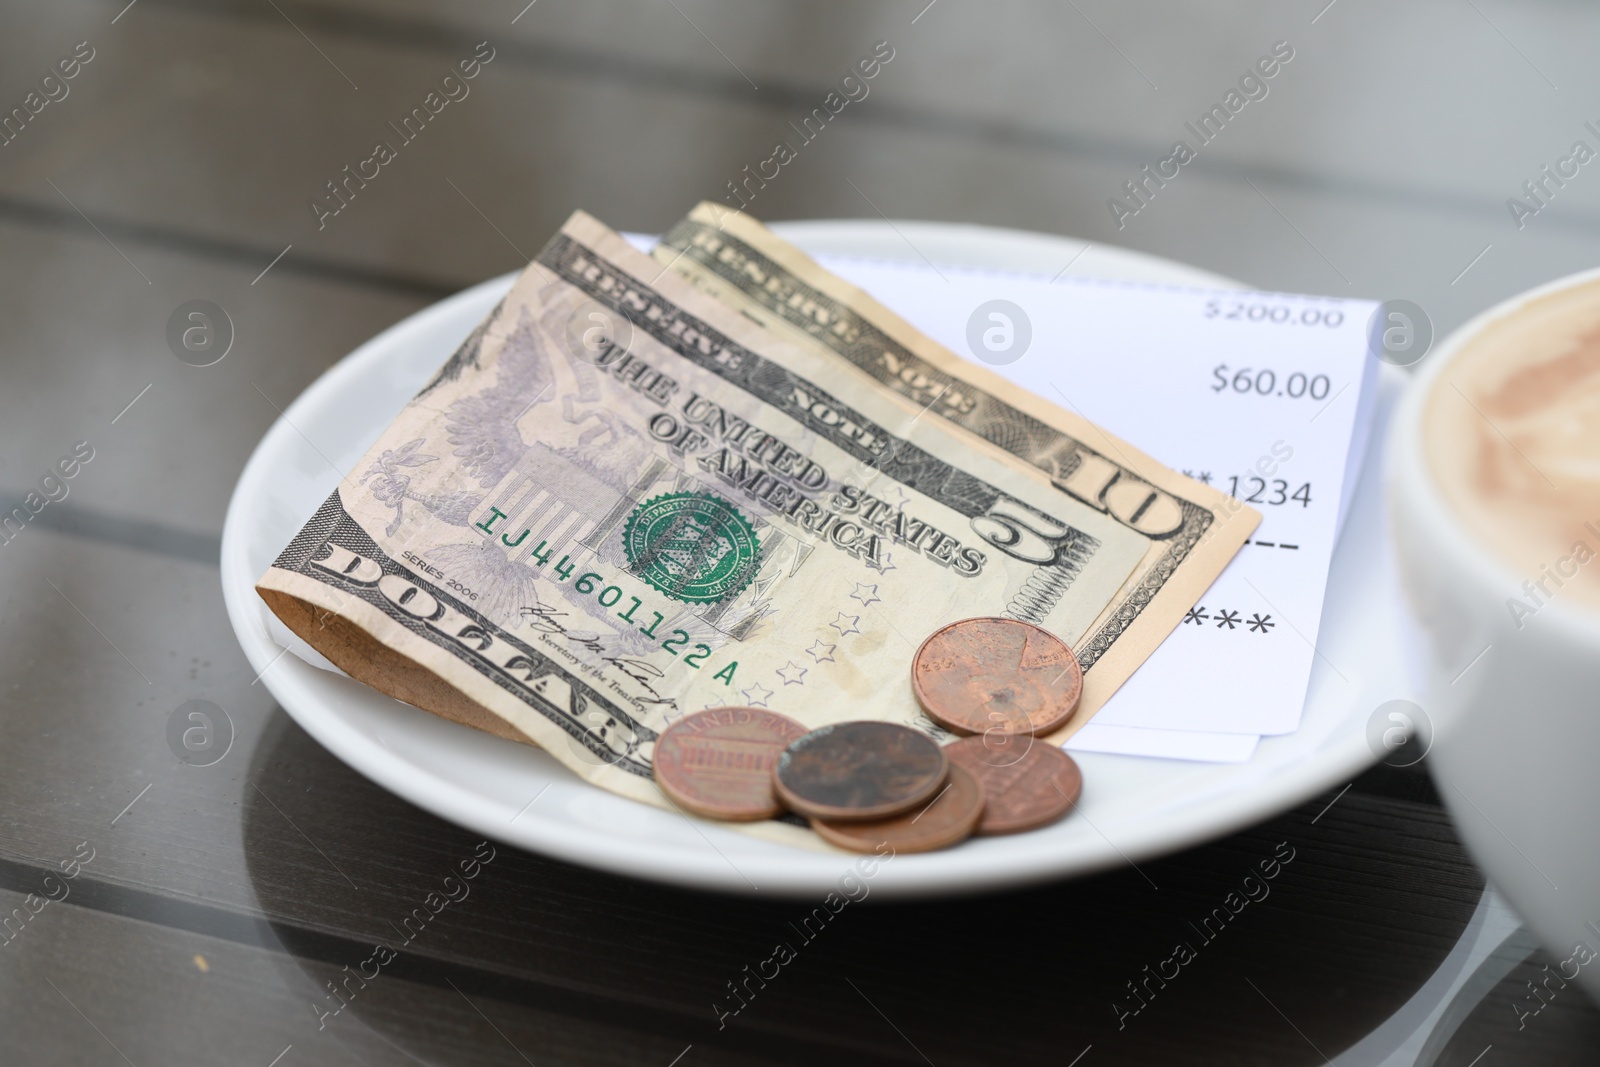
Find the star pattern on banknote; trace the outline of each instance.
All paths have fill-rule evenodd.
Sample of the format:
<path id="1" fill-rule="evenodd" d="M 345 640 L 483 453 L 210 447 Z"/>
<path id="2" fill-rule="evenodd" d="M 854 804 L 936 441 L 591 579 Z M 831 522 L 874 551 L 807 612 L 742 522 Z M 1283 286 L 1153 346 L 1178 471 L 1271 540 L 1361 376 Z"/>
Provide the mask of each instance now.
<path id="1" fill-rule="evenodd" d="M 850 616 L 841 611 L 837 613 L 837 618 L 828 625 L 839 631 L 842 637 L 854 633 L 860 633 L 859 623 L 860 615 Z"/>
<path id="2" fill-rule="evenodd" d="M 817 662 L 835 662 L 834 653 L 836 645 L 824 642 L 820 637 L 815 639 L 812 645 L 805 651 Z"/>
<path id="3" fill-rule="evenodd" d="M 1206 613 L 1203 605 L 1197 605 L 1189 609 L 1183 620 L 1183 623 L 1193 623 L 1198 626 L 1209 620 L 1211 616 Z"/>
<path id="4" fill-rule="evenodd" d="M 858 600 L 865 606 L 869 606 L 874 603 L 881 602 L 882 598 L 876 595 L 878 588 L 877 584 L 872 584 L 857 582 L 854 587 L 854 591 L 850 594 L 850 598 Z"/>
<path id="5" fill-rule="evenodd" d="M 1248 629 L 1257 632 L 1265 633 L 1272 627 L 1276 625 L 1271 619 L 1271 614 L 1263 615 L 1255 612 L 1247 622 Z"/>
<path id="6" fill-rule="evenodd" d="M 866 566 L 876 571 L 881 574 L 885 574 L 891 570 L 896 569 L 896 565 L 892 561 L 892 552 L 886 550 L 883 555 L 883 561 L 880 563 L 874 562 L 870 557 L 865 559 Z"/>
<path id="7" fill-rule="evenodd" d="M 791 659 L 785 666 L 777 669 L 776 673 L 782 680 L 785 686 L 789 685 L 804 684 L 804 678 L 809 669 L 799 665 Z"/>
<path id="8" fill-rule="evenodd" d="M 740 691 L 747 706 L 768 707 L 768 699 L 773 695 L 773 691 L 766 689 L 758 683 L 753 686 Z"/>
<path id="9" fill-rule="evenodd" d="M 1216 616 L 1218 629 L 1224 626 L 1231 630 L 1235 628 L 1240 620 L 1240 613 L 1236 611 L 1228 609 L 1224 609 Z"/>

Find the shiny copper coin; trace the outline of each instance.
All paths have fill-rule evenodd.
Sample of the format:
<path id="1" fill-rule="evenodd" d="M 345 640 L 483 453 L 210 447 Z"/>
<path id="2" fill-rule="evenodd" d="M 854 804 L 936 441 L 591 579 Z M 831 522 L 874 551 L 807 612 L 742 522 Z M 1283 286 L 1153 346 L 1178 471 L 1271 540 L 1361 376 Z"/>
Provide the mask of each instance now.
<path id="1" fill-rule="evenodd" d="M 774 817 L 783 810 L 773 791 L 772 770 L 779 756 L 789 744 L 807 733 L 803 724 L 759 707 L 720 707 L 692 713 L 668 725 L 656 742 L 652 764 L 656 783 L 668 797 L 687 810 L 711 818 L 730 821 L 750 821 Z"/>
<path id="2" fill-rule="evenodd" d="M 878 819 L 894 815 L 925 802 L 944 784 L 948 764 L 939 745 L 923 733 L 909 727 L 888 722 L 852 721 L 821 727 L 796 740 L 781 754 L 772 774 L 779 799 L 792 810 L 809 817 L 842 820 Z"/>
<path id="3" fill-rule="evenodd" d="M 854 851 L 873 852 L 887 844 L 896 853 L 924 852 L 948 847 L 968 838 L 979 824 L 985 805 L 985 793 L 979 780 L 959 766 L 951 764 L 946 784 L 932 800 L 893 817 L 879 820 L 846 822 L 820 819 L 812 819 L 812 829 L 831 844 Z"/>
<path id="4" fill-rule="evenodd" d="M 987 734 L 967 737 L 945 746 L 944 751 L 952 766 L 965 769 L 981 782 L 987 801 L 976 832 L 981 835 L 1000 835 L 1034 829 L 1057 820 L 1073 807 L 1082 789 L 1082 774 L 1076 762 L 1058 746 L 1029 736 Z"/>
<path id="5" fill-rule="evenodd" d="M 931 719 L 956 733 L 1048 734 L 1066 723 L 1075 711 L 1082 692 L 1082 670 L 1072 649 L 1058 638 L 1034 624 L 1003 618 L 971 618 L 944 626 L 925 641 L 912 659 L 912 680 L 915 697 Z"/>

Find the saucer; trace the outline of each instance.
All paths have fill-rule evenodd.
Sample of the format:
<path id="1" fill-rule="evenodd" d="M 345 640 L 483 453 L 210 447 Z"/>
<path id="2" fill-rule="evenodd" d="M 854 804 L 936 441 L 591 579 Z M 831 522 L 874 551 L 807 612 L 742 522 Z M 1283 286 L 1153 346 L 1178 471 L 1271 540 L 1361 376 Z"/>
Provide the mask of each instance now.
<path id="1" fill-rule="evenodd" d="M 820 898 L 851 868 L 852 856 L 790 848 L 629 800 L 587 784 L 544 752 L 448 722 L 285 653 L 268 632 L 266 607 L 254 590 L 256 580 L 393 418 L 511 286 L 509 273 L 439 302 L 379 334 L 325 372 L 280 417 L 255 449 L 232 496 L 223 532 L 221 575 L 228 616 L 259 679 L 299 725 L 353 769 L 424 810 L 502 843 L 612 873 L 712 891 Z M 1386 423 L 1406 378 L 1385 365 L 1366 463 L 1333 561 L 1316 658 L 1298 731 L 1262 740 L 1250 760 L 1235 765 L 1077 752 L 1085 783 L 1077 810 L 1052 826 L 1020 835 L 977 838 L 945 851 L 896 857 L 871 876 L 875 896 L 909 898 L 999 890 L 1121 866 L 1193 846 L 1261 821 L 1349 780 L 1378 759 L 1367 742 L 1367 719 L 1384 701 L 1418 696 L 1407 668 L 1399 587 L 1388 545 L 1381 477 Z M 829 221 L 773 225 L 774 231 L 808 251 L 1004 268 L 1051 275 L 1083 252 L 1083 241 L 995 228 L 912 222 Z M 1075 274 L 1216 288 L 1240 288 L 1237 282 L 1171 261 L 1096 244 Z"/>

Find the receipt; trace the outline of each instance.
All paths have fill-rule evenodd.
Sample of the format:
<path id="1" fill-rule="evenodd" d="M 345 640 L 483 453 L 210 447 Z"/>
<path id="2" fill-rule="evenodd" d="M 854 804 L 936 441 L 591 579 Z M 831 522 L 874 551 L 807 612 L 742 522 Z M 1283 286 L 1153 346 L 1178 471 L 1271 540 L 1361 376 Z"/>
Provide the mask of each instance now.
<path id="1" fill-rule="evenodd" d="M 1171 756 L 1181 747 L 1153 730 L 1272 736 L 1297 729 L 1313 663 L 1330 560 L 1370 429 L 1378 363 L 1367 351 L 1367 324 L 1376 302 L 1264 292 L 1223 291 L 1094 279 L 1051 279 L 1027 274 L 820 254 L 817 262 L 867 291 L 952 351 L 985 364 L 1014 383 L 1081 415 L 1173 468 L 1222 490 L 1262 512 L 1261 526 L 1174 632 L 1095 715 L 1094 750 Z M 1247 759 L 1254 743 L 1239 735 L 1206 749 L 1212 759 Z"/>

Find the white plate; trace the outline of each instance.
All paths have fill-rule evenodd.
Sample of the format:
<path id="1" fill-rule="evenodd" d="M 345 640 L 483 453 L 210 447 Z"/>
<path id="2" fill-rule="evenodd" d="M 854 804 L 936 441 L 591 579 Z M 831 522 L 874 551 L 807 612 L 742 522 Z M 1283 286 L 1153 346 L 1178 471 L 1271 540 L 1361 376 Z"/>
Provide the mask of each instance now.
<path id="1" fill-rule="evenodd" d="M 321 376 L 270 429 L 244 469 L 228 510 L 222 541 L 221 578 L 229 617 L 247 656 L 281 706 L 314 738 L 369 779 L 440 817 L 507 844 L 611 872 L 710 890 L 818 897 L 834 886 L 850 862 L 842 856 L 781 846 L 615 796 L 583 782 L 541 751 L 455 725 L 289 656 L 270 638 L 254 582 L 383 429 L 512 283 L 506 274 L 427 308 L 373 338 Z M 1397 589 L 1388 555 L 1380 484 L 1382 428 L 1403 377 L 1387 366 L 1374 441 L 1334 564 L 1316 663 L 1301 728 L 1295 734 L 1264 739 L 1248 763 L 1224 765 L 1077 753 L 1086 782 L 1078 811 L 1050 828 L 1016 836 L 976 839 L 944 852 L 897 857 L 877 870 L 871 888 L 878 896 L 928 896 L 1009 887 L 1112 867 L 1188 847 L 1262 820 L 1346 781 L 1375 760 L 1364 730 L 1371 711 L 1389 698 L 1415 698 L 1403 665 Z M 773 227 L 808 250 L 998 267 L 1053 274 L 1080 253 L 1082 242 L 1014 231 L 928 223 L 812 222 Z M 1137 253 L 1097 245 L 1074 264 L 1074 273 L 1220 288 L 1238 287 L 1226 278 Z M 1218 679 L 1213 684 L 1248 685 L 1248 679 Z"/>

